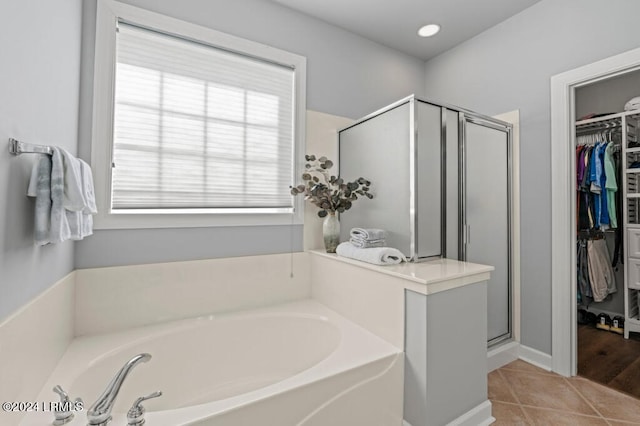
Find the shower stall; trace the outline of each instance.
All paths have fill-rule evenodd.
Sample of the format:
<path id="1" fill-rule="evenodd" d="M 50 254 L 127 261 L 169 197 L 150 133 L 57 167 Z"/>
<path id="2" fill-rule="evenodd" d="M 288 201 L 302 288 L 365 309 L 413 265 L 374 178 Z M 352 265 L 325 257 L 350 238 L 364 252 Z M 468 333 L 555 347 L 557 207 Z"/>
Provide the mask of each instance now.
<path id="1" fill-rule="evenodd" d="M 341 217 L 341 241 L 348 240 L 350 229 L 354 227 L 381 228 L 387 230 L 387 245 L 398 249 L 415 262 L 441 257 L 491 265 L 495 267 L 488 285 L 488 342 L 490 346 L 511 338 L 512 330 L 512 294 L 513 276 L 511 239 L 512 233 L 512 124 L 457 107 L 410 96 L 363 118 L 352 125 L 339 131 L 339 168 L 341 177 L 349 182 L 361 176 L 371 181 L 374 198 L 361 203 L 354 203 L 349 213 Z"/>

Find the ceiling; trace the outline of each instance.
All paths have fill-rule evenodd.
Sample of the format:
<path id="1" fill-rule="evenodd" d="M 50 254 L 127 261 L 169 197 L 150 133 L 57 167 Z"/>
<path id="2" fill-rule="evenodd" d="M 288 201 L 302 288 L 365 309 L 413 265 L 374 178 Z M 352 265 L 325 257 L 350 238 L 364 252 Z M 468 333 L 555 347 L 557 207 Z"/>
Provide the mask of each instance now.
<path id="1" fill-rule="evenodd" d="M 282 5 L 320 19 L 379 43 L 422 59 L 427 60 L 486 30 L 536 3 L 541 0 L 271 0 Z M 441 32 L 430 38 L 422 38 L 417 35 L 418 28 L 428 23 L 435 23 L 441 26 Z"/>

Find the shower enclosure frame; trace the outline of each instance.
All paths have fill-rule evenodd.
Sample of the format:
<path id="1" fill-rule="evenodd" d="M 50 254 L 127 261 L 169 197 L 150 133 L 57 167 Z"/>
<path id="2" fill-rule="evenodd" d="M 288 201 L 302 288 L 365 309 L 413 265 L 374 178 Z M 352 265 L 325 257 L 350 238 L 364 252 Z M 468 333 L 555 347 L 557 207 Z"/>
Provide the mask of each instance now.
<path id="1" fill-rule="evenodd" d="M 449 104 L 421 98 L 411 95 L 365 116 L 352 124 L 338 131 L 339 136 L 338 163 L 342 175 L 342 148 L 340 148 L 340 139 L 344 132 L 391 111 L 408 104 L 409 121 L 408 154 L 407 165 L 409 169 L 409 187 L 408 216 L 409 242 L 407 256 L 413 263 L 447 257 L 455 257 L 459 260 L 467 260 L 467 243 L 469 239 L 469 231 L 467 226 L 466 185 L 466 145 L 466 124 L 471 123 L 506 132 L 507 154 L 507 248 L 508 304 L 507 308 L 508 332 L 489 340 L 489 347 L 513 338 L 513 294 L 514 278 L 512 236 L 514 231 L 512 217 L 513 211 L 513 160 L 513 124 Z M 426 253 L 422 252 L 418 231 L 418 219 L 421 211 L 418 204 L 419 185 L 417 161 L 418 157 L 418 139 L 421 128 L 418 118 L 418 108 L 421 103 L 440 109 L 439 131 L 440 169 L 440 229 L 439 234 L 440 242 L 438 252 Z M 452 223 L 451 213 L 447 207 L 448 202 L 447 185 L 448 173 L 447 154 L 451 155 L 451 144 L 447 153 L 448 130 L 452 124 L 447 122 L 447 112 L 457 114 L 457 131 L 456 152 L 452 154 L 457 156 L 457 211 L 456 223 Z M 447 233 L 457 231 L 458 249 L 447 247 Z"/>

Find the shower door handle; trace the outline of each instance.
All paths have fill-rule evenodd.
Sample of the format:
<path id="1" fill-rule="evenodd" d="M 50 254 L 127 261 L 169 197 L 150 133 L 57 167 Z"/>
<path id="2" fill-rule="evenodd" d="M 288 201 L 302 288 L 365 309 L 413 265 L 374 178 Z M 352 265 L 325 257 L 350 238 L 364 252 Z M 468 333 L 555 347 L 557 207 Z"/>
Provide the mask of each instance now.
<path id="1" fill-rule="evenodd" d="M 471 243 L 470 232 L 470 225 L 465 224 L 463 227 L 463 240 L 465 245 L 467 245 Z"/>

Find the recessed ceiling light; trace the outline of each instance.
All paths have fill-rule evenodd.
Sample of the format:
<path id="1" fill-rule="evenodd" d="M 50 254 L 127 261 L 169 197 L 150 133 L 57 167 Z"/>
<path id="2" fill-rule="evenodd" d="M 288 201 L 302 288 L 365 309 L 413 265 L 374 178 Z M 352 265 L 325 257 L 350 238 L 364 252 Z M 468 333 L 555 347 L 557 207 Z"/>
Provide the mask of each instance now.
<path id="1" fill-rule="evenodd" d="M 436 24 L 429 24 L 422 27 L 418 30 L 418 35 L 422 37 L 430 37 L 436 34 L 440 31 L 440 26 Z"/>

